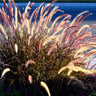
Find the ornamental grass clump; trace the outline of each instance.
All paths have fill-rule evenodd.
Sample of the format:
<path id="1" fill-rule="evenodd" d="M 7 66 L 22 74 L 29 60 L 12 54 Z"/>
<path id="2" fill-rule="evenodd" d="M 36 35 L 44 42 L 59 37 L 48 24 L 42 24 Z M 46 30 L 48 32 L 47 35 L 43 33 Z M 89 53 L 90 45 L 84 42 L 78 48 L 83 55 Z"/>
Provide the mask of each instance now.
<path id="1" fill-rule="evenodd" d="M 83 76 L 87 75 L 87 76 L 92 74 L 92 76 L 96 73 L 95 64 L 89 69 L 88 66 L 90 65 L 89 62 L 93 59 L 90 59 L 90 55 L 94 55 L 94 59 L 96 55 L 96 49 L 91 49 L 96 47 L 96 36 L 92 36 L 91 29 L 93 27 L 95 27 L 95 25 L 90 26 L 86 25 L 80 26 L 80 24 L 84 18 L 92 14 L 88 11 L 85 11 L 76 16 L 70 23 L 69 19 L 70 21 L 72 15 L 66 14 L 56 6 L 52 9 L 52 6 L 55 1 L 54 1 L 50 4 L 43 6 L 43 3 L 33 11 L 31 15 L 30 14 L 32 7 L 34 3 L 29 2 L 25 9 L 25 10 L 21 15 L 21 13 L 18 6 L 16 5 L 14 1 L 9 0 L 9 7 L 5 2 L 5 0 L 3 0 L 4 5 L 4 9 L 0 9 L 0 36 L 1 34 L 0 43 L 0 65 L 2 73 L 1 75 L 1 79 L 4 79 L 5 75 L 10 72 L 11 72 L 12 77 L 7 79 L 9 83 L 9 86 L 17 84 L 16 82 L 19 82 L 19 84 L 23 85 L 35 83 L 39 82 L 45 89 L 48 93 L 49 96 L 51 95 L 48 87 L 46 83 L 44 83 L 50 80 L 54 80 L 52 81 L 59 79 L 70 78 L 70 80 L 73 80 L 73 78 L 79 82 L 83 87 L 83 81 L 81 84 L 80 82 L 77 78 L 81 79 L 81 73 L 83 78 Z M 58 16 L 55 20 L 51 22 L 53 15 L 58 12 L 62 12 L 62 15 Z M 86 60 L 89 59 L 88 63 L 87 64 Z M 12 7 L 11 3 L 12 1 L 13 5 Z M 59 23 L 57 21 L 61 20 Z M 70 81 L 68 84 L 72 83 Z M 71 75 L 73 76 L 75 77 L 71 77 Z M 39 18 L 39 20 L 36 19 Z"/>

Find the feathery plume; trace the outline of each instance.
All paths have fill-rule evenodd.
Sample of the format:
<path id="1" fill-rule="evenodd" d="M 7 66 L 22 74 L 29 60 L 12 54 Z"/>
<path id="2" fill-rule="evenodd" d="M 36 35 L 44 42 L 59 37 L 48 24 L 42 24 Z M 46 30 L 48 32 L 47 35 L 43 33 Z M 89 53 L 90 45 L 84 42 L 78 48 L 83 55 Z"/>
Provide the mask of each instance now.
<path id="1" fill-rule="evenodd" d="M 25 67 L 28 67 L 29 64 L 34 63 L 34 64 L 36 63 L 32 60 L 28 60 L 26 64 L 25 63 Z"/>
<path id="2" fill-rule="evenodd" d="M 4 35 L 6 39 L 7 40 L 8 40 L 8 36 L 3 26 L 0 24 L 0 28 L 2 31 L 2 32 Z"/>
<path id="3" fill-rule="evenodd" d="M 8 72 L 10 71 L 10 68 L 5 68 L 2 73 L 1 76 L 1 78 Z"/>
<path id="4" fill-rule="evenodd" d="M 17 54 L 18 50 L 18 46 L 19 45 L 15 44 L 15 51 Z"/>
<path id="5" fill-rule="evenodd" d="M 28 80 L 31 85 L 32 83 L 32 76 L 30 75 L 28 75 Z"/>
<path id="6" fill-rule="evenodd" d="M 48 96 L 51 96 L 49 89 L 46 83 L 42 81 L 40 83 L 43 88 L 45 88 L 45 89 L 48 94 Z"/>

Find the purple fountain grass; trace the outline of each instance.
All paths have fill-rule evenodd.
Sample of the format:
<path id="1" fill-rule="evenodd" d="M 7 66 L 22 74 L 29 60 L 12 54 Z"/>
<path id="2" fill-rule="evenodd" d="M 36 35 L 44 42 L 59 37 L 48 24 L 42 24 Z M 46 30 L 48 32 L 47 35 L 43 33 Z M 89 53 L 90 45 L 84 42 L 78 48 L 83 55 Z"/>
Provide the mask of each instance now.
<path id="1" fill-rule="evenodd" d="M 5 23 L 8 28 L 7 29 L 7 33 L 6 30 L 4 27 L 5 26 L 0 25 L 1 31 L 5 37 L 5 38 L 8 42 L 11 48 L 15 46 L 15 52 L 17 53 L 16 48 L 19 44 L 18 42 L 14 44 L 15 40 L 13 43 L 10 39 L 17 35 L 21 37 L 16 37 L 19 39 L 21 38 L 22 40 L 24 33 L 21 31 L 23 31 L 25 27 L 27 31 L 25 34 L 27 35 L 26 38 L 26 43 L 29 48 L 31 41 L 31 40 L 35 35 L 35 38 L 40 38 L 41 34 L 45 35 L 44 36 L 42 41 L 41 39 L 39 45 L 39 49 L 38 49 L 40 52 L 41 47 L 46 45 L 56 39 L 56 41 L 51 45 L 47 54 L 48 55 L 50 55 L 52 50 L 53 52 L 54 50 L 54 49 L 58 50 L 58 46 L 62 48 L 68 49 L 67 53 L 68 52 L 73 52 L 75 49 L 75 53 L 73 54 L 74 58 L 74 59 L 79 57 L 80 61 L 82 59 L 83 53 L 92 47 L 94 47 L 95 44 L 90 43 L 90 42 L 94 41 L 89 39 L 92 38 L 91 32 L 89 31 L 88 31 L 90 27 L 89 25 L 79 26 L 79 25 L 83 19 L 92 14 L 87 11 L 85 11 L 81 13 L 77 16 L 76 17 L 72 22 L 67 25 L 66 24 L 69 20 L 71 17 L 71 16 L 67 14 L 63 14 L 63 15 L 57 17 L 53 22 L 51 27 L 49 28 L 48 29 L 48 24 L 49 24 L 53 15 L 58 11 L 59 11 L 63 12 L 57 8 L 59 7 L 55 7 L 51 10 L 53 11 L 49 11 L 53 3 L 44 7 L 41 6 L 44 4 L 42 4 L 37 8 L 35 9 L 29 19 L 27 19 L 31 10 L 31 8 L 34 3 L 31 3 L 29 2 L 25 9 L 25 11 L 22 15 L 20 12 L 18 7 L 13 0 L 12 1 L 13 4 L 15 8 L 15 14 L 12 13 L 14 13 L 12 9 L 11 1 L 9 0 L 9 4 L 10 8 L 8 6 L 5 2 L 5 0 L 3 0 L 5 12 L 4 10 L 0 10 L 1 16 L 4 22 L 3 23 L 1 19 L 2 24 Z M 84 60 L 83 61 L 89 56 L 92 54 L 95 54 L 95 52 L 91 52 L 91 53 L 86 54 L 86 56 Z M 37 21 L 37 17 L 39 13 L 39 10 L 40 12 L 40 19 L 38 23 Z M 61 22 L 59 24 L 57 23 L 60 18 L 63 18 Z M 8 34 L 10 30 L 15 34 L 11 35 Z M 87 31 L 83 32 L 83 31 L 86 27 L 87 29 Z M 87 43 L 84 42 L 86 42 L 85 38 L 88 38 Z M 7 12 L 7 11 L 10 13 L 8 17 Z M 31 22 L 34 18 L 34 23 L 33 21 L 31 25 Z M 61 31 L 61 34 L 57 35 L 60 31 Z M 18 48 L 19 51 L 23 49 L 20 49 Z M 16 31 L 20 31 L 19 33 Z M 82 15 L 87 14 L 84 16 Z M 35 18 L 32 17 L 36 16 L 35 17 Z M 10 33 L 12 34 L 11 31 Z M 23 43 L 24 45 L 24 40 Z M 28 45 L 27 43 L 28 41 Z M 41 9 L 41 12 L 40 10 Z M 47 33 L 44 33 L 45 32 Z M 57 45 L 58 44 L 60 45 Z"/>
<path id="2" fill-rule="evenodd" d="M 43 3 L 38 7 L 34 10 L 30 17 L 29 16 L 32 7 L 34 3 L 29 2 L 25 9 L 24 13 L 21 14 L 21 13 L 18 7 L 13 0 L 12 1 L 14 8 L 11 4 L 11 0 L 9 0 L 9 7 L 6 3 L 5 0 L 3 0 L 4 5 L 4 9 L 0 10 L 0 17 L 3 19 L 0 19 L 0 32 L 2 37 L 4 38 L 0 38 L 0 62 L 2 62 L 3 68 L 2 66 L 2 70 L 7 67 L 10 68 L 13 73 L 17 76 L 18 80 L 19 81 L 24 83 L 24 84 L 29 81 L 29 83 L 44 81 L 45 82 L 50 79 L 59 78 L 59 73 L 62 78 L 67 75 L 68 76 L 70 76 L 72 72 L 82 72 L 85 74 L 92 74 L 96 73 L 96 69 L 93 69 L 96 65 L 95 63 L 90 69 L 89 71 L 88 67 L 90 64 L 91 59 L 88 63 L 84 62 L 92 55 L 96 56 L 96 49 L 88 51 L 88 50 L 94 48 L 96 44 L 94 41 L 96 40 L 96 36 L 92 36 L 91 29 L 92 28 L 96 26 L 96 25 L 91 25 L 93 26 L 86 25 L 80 26 L 80 24 L 84 18 L 92 14 L 88 11 L 84 11 L 79 14 L 70 22 L 71 16 L 68 14 L 64 14 L 62 10 L 58 9 L 56 5 L 52 10 L 51 7 L 55 1 L 54 1 L 50 4 L 45 5 L 47 6 L 43 6 Z M 58 16 L 52 23 L 49 27 L 52 18 L 53 16 L 56 12 L 62 12 L 62 15 Z M 63 73 L 62 71 L 66 70 L 64 69 L 69 69 L 68 73 Z M 58 22 L 62 17 L 62 19 L 58 24 Z M 36 19 L 39 17 L 39 20 Z M 9 81 L 12 83 L 14 82 Z M 5 72 L 3 75 L 4 76 Z M 48 93 L 49 95 L 49 90 Z"/>

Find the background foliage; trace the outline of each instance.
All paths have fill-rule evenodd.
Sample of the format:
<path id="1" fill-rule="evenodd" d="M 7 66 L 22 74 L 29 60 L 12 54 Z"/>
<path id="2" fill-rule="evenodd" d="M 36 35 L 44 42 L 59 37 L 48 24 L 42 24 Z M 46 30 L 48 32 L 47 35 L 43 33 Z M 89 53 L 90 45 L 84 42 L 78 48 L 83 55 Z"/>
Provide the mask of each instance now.
<path id="1" fill-rule="evenodd" d="M 80 2 L 78 3 L 82 2 L 81 3 L 85 2 L 89 2 L 87 3 L 92 2 L 96 2 L 96 0 L 57 0 L 57 2 Z M 36 2 L 52 2 L 54 0 L 13 0 L 16 2 L 29 2 L 27 1 Z M 4 0 L 7 2 L 8 2 L 8 0 Z M 3 0 L 0 0 L 1 3 Z"/>

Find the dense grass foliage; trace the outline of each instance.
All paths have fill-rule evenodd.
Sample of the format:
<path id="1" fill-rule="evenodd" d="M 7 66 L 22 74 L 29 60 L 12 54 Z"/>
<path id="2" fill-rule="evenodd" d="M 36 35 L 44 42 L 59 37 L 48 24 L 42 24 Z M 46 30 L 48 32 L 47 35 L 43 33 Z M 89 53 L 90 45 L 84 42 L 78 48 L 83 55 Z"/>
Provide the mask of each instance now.
<path id="1" fill-rule="evenodd" d="M 91 25 L 93 26 L 86 25 L 80 26 L 81 21 L 85 18 L 92 14 L 88 11 L 86 11 L 82 12 L 74 18 L 71 22 L 69 21 L 71 17 L 69 14 L 64 14 L 62 10 L 58 9 L 58 6 L 55 6 L 52 10 L 50 9 L 53 4 L 56 1 L 54 1 L 50 4 L 48 4 L 45 6 L 42 4 L 34 10 L 30 17 L 29 16 L 31 10 L 34 3 L 29 2 L 25 9 L 24 13 L 22 15 L 18 7 L 13 0 L 12 1 L 14 7 L 12 7 L 11 2 L 11 0 L 9 0 L 9 8 L 8 6 L 5 1 L 6 0 L 3 0 L 4 5 L 4 9 L 0 9 L 0 36 L 1 34 L 0 43 L 0 67 L 2 72 L 1 77 L 2 80 L 6 75 L 6 74 L 10 73 L 7 77 L 6 79 L 8 83 L 9 87 L 10 86 L 17 84 L 17 82 L 22 85 L 30 84 L 39 82 L 46 90 L 49 96 L 50 96 L 50 92 L 45 82 L 52 80 L 63 80 L 64 78 L 68 78 L 70 79 L 68 84 L 70 85 L 72 80 L 74 80 L 79 83 L 85 88 L 86 84 L 82 84 L 85 82 L 81 82 L 82 78 L 86 75 L 87 76 L 91 75 L 94 76 L 96 72 L 96 68 L 95 70 L 96 64 L 92 65 L 89 71 L 88 67 L 93 58 L 95 58 L 96 54 L 96 49 L 91 49 L 96 46 L 96 36 L 92 36 L 91 29 L 92 28 L 96 26 L 96 25 Z M 59 12 L 62 12 L 62 15 L 57 17 L 51 24 L 51 20 L 54 14 L 59 11 Z M 94 55 L 94 57 L 90 58 L 91 55 Z M 58 23 L 59 18 L 60 19 L 62 20 Z M 85 60 L 89 60 L 87 64 Z M 39 21 L 37 21 L 38 16 L 39 17 Z M 75 77 L 72 76 L 77 76 Z M 77 79 L 79 78 L 80 80 Z"/>

